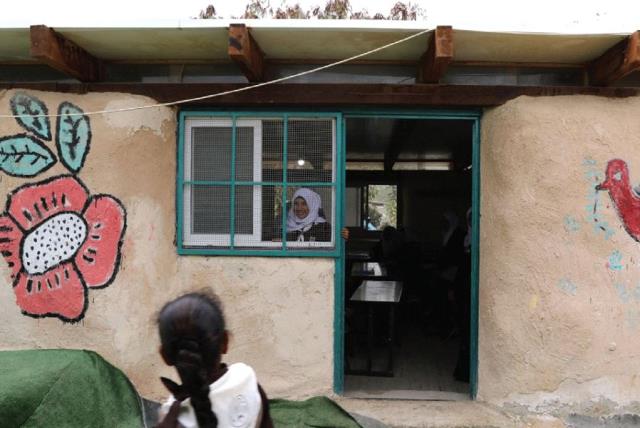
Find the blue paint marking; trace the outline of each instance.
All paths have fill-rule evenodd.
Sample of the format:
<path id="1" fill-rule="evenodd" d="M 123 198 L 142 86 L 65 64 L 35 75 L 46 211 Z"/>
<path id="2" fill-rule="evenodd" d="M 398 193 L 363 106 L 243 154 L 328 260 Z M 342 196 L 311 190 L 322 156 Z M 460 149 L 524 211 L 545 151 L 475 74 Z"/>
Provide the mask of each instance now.
<path id="1" fill-rule="evenodd" d="M 615 235 L 615 230 L 611 228 L 607 222 L 601 220 L 600 214 L 596 211 L 598 204 L 599 193 L 595 188 L 596 185 L 603 181 L 603 175 L 598 166 L 596 161 L 590 158 L 585 158 L 582 163 L 586 168 L 585 173 L 585 177 L 589 184 L 585 197 L 590 202 L 585 207 L 586 217 L 588 222 L 592 223 L 592 230 L 597 235 L 603 234 L 605 240 L 608 240 Z"/>
<path id="2" fill-rule="evenodd" d="M 564 219 L 564 227 L 567 232 L 575 232 L 579 231 L 581 227 L 580 224 L 575 217 L 567 215 Z"/>
<path id="3" fill-rule="evenodd" d="M 557 285 L 559 289 L 566 293 L 571 295 L 574 296 L 577 294 L 577 286 L 568 279 L 564 278 L 559 281 Z"/>
<path id="4" fill-rule="evenodd" d="M 597 181 L 601 180 L 602 176 L 600 172 L 600 171 L 591 168 L 585 172 L 585 176 L 589 179 L 593 181 Z"/>
<path id="5" fill-rule="evenodd" d="M 637 330 L 640 325 L 640 311 L 637 309 L 627 309 L 625 312 L 625 319 L 629 327 L 635 330 Z"/>
<path id="6" fill-rule="evenodd" d="M 609 257 L 608 265 L 609 269 L 616 271 L 620 271 L 623 270 L 622 259 L 623 257 L 619 250 L 615 250 Z"/>
<path id="7" fill-rule="evenodd" d="M 624 284 L 620 283 L 616 283 L 615 285 L 614 283 L 614 288 L 615 288 L 619 298 L 623 303 L 629 303 L 630 300 L 630 296 Z"/>

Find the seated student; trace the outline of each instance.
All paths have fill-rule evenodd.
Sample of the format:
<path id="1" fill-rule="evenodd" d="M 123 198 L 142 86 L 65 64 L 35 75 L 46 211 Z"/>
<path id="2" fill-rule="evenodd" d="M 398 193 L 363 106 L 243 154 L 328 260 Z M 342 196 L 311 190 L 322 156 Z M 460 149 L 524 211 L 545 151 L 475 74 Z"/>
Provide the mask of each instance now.
<path id="1" fill-rule="evenodd" d="M 319 194 L 307 188 L 299 188 L 294 194 L 292 200 L 293 202 L 287 216 L 287 241 L 321 241 L 326 242 L 331 240 L 331 226 L 321 213 L 321 198 Z"/>
<path id="2" fill-rule="evenodd" d="M 160 378 L 172 394 L 160 409 L 161 422 L 158 428 L 181 427 L 217 427 L 272 428 L 267 397 L 257 381 L 255 371 L 250 367 L 242 363 L 236 363 L 229 366 L 221 362 L 221 355 L 227 353 L 228 343 L 228 334 L 220 305 L 215 295 L 204 293 L 191 293 L 182 296 L 164 305 L 158 317 L 158 323 L 161 342 L 160 352 L 163 359 L 169 366 L 175 366 L 182 382 L 182 386 L 166 378 Z"/>

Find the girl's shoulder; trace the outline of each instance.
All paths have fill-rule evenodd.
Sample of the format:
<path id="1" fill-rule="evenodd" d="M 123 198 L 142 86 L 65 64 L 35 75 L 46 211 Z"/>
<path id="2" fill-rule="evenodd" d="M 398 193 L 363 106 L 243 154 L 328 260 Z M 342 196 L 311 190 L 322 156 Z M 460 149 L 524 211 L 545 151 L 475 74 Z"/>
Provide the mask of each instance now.
<path id="1" fill-rule="evenodd" d="M 256 374 L 252 367 L 243 363 L 235 363 L 227 366 L 227 372 L 209 386 L 209 398 L 212 406 L 212 410 L 218 418 L 220 428 L 234 427 L 245 428 L 253 428 L 259 423 L 262 412 L 262 401 L 258 386 Z M 183 427 L 196 427 L 197 423 L 194 411 L 190 403 L 190 398 L 182 402 L 178 420 Z M 175 399 L 172 395 L 161 407 L 160 413 L 161 417 L 167 413 Z"/>

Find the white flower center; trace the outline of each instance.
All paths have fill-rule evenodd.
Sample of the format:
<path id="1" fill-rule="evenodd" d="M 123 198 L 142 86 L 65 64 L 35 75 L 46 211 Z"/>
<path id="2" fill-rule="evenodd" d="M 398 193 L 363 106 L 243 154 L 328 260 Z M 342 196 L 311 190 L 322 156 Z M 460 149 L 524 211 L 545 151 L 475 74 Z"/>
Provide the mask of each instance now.
<path id="1" fill-rule="evenodd" d="M 75 256 L 76 252 L 83 243 L 87 235 L 87 227 L 83 219 L 75 213 L 62 213 L 48 219 L 33 230 L 25 237 L 22 248 L 22 263 L 28 274 L 40 274 Z"/>

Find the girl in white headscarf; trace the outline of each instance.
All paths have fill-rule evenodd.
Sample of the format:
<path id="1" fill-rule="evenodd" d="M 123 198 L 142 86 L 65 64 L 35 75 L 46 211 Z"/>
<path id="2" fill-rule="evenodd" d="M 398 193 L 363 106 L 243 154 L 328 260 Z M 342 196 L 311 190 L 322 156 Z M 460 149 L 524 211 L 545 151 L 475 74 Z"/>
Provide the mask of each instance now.
<path id="1" fill-rule="evenodd" d="M 287 240 L 308 241 L 331 241 L 331 227 L 324 217 L 320 216 L 321 204 L 321 197 L 315 192 L 307 188 L 300 188 L 294 194 L 292 200 L 292 204 L 287 217 Z"/>

